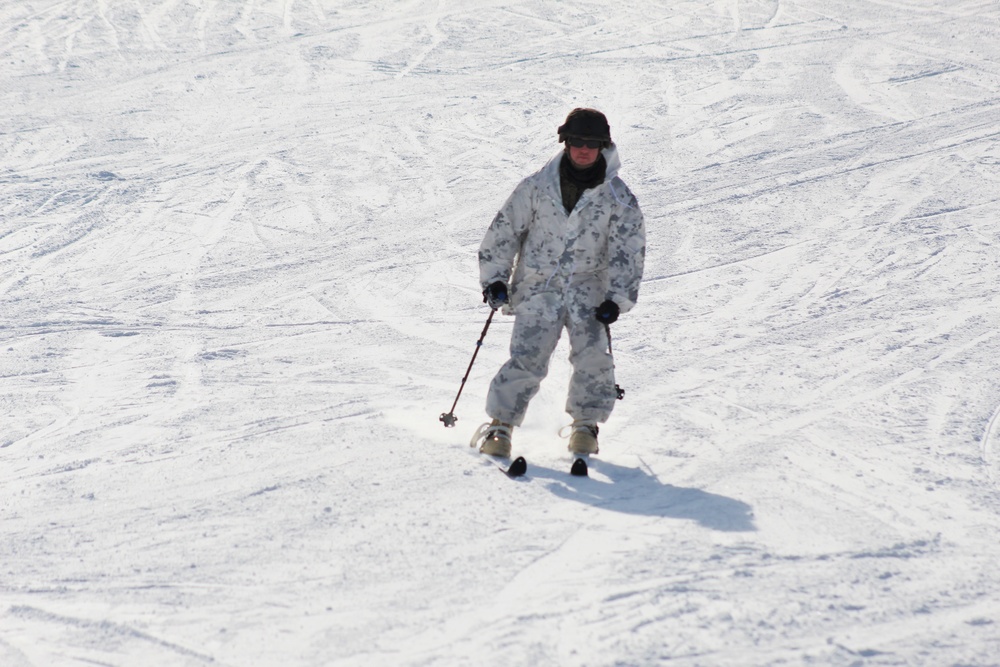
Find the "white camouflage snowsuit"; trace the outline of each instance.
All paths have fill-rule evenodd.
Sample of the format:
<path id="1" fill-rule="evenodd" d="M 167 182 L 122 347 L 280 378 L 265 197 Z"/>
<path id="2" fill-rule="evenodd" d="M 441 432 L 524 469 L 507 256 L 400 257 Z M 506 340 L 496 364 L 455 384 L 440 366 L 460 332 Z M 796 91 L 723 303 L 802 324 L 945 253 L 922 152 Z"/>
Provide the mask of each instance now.
<path id="1" fill-rule="evenodd" d="M 594 188 L 585 190 L 571 213 L 567 214 L 562 202 L 559 168 L 562 151 L 537 172 L 521 181 L 492 222 L 479 249 L 480 279 L 483 289 L 495 281 L 509 281 L 510 301 L 503 312 L 515 315 L 509 358 L 490 384 L 486 411 L 490 417 L 519 427 L 529 404 L 547 373 L 549 361 L 564 327 L 568 330 L 572 368 L 566 411 L 575 419 L 604 423 L 612 412 L 617 395 L 605 328 L 595 317 L 595 308 L 606 299 L 612 299 L 624 314 L 636 303 L 644 264 L 645 246 L 644 218 L 635 197 L 617 174 L 621 163 L 615 145 L 601 150 L 607 163 L 605 182 Z"/>

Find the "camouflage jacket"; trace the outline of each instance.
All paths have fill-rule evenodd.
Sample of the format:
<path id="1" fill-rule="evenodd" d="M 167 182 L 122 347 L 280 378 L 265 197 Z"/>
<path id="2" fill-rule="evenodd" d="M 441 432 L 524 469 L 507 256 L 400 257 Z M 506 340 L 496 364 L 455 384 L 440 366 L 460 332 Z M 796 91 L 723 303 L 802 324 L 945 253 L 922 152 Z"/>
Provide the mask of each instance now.
<path id="1" fill-rule="evenodd" d="M 617 175 L 620 165 L 616 146 L 602 150 L 608 165 L 605 182 L 585 191 L 571 213 L 566 214 L 560 191 L 559 168 L 562 152 L 549 161 L 542 169 L 521 181 L 492 221 L 479 248 L 480 282 L 484 288 L 498 279 L 509 283 L 511 299 L 504 312 L 517 314 L 529 312 L 555 320 L 564 306 L 576 318 L 593 317 L 593 308 L 606 299 L 614 300 L 624 314 L 635 305 L 643 270 L 645 250 L 644 218 L 635 196 Z"/>

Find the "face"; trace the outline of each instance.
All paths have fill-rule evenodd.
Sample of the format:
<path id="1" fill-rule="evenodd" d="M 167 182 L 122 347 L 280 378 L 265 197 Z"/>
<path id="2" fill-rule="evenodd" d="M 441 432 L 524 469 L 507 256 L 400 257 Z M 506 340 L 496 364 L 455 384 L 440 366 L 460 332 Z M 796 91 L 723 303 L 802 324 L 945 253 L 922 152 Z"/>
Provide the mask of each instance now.
<path id="1" fill-rule="evenodd" d="M 600 153 L 600 148 L 574 147 L 570 145 L 569 152 L 569 157 L 574 166 L 578 168 L 586 168 L 592 166 L 597 160 Z"/>

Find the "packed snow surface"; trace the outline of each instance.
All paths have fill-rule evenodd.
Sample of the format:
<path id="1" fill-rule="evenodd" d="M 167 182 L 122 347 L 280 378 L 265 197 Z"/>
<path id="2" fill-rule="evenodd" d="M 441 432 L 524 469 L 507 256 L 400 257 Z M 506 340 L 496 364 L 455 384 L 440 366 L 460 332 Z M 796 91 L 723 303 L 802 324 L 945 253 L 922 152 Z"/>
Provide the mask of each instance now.
<path id="1" fill-rule="evenodd" d="M 697 0 L 676 2 L 571 0 L 6 0 L 0 4 L 0 666 L 660 665 L 731 667 L 749 665 L 999 665 L 1000 655 L 1000 7 L 995 0 Z M 475 253 L 486 227 L 515 184 L 560 150 L 554 130 L 575 106 L 595 106 L 608 114 L 627 180 L 647 215 L 648 255 L 639 305 L 612 327 L 617 377 L 627 394 L 603 429 L 590 478 L 572 478 L 561 428 L 569 364 L 564 340 L 513 444 L 530 463 L 527 477 L 511 481 L 467 446 L 483 414 L 487 383 L 505 358 L 512 319 L 496 316 L 447 429 L 437 418 L 450 409 L 489 311 L 481 302 Z"/>

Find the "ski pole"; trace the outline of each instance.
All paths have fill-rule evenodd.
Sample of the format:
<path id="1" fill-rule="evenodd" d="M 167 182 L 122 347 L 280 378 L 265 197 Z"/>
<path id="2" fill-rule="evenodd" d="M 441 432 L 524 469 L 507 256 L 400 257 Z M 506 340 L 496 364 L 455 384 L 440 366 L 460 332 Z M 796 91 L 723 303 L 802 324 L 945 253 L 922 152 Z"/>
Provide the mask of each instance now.
<path id="1" fill-rule="evenodd" d="M 454 411 L 470 373 L 474 362 L 488 330 L 496 310 L 492 308 L 490 314 L 487 320 L 481 334 L 476 344 L 476 348 L 473 354 L 464 377 L 462 379 L 460 387 L 450 412 L 441 414 L 439 420 L 443 423 L 445 427 L 453 427 L 457 421 L 457 417 L 454 415 Z"/>
<path id="2" fill-rule="evenodd" d="M 613 353 L 612 347 L 610 325 L 609 323 L 604 323 L 608 340 L 608 348 L 609 354 L 612 358 L 613 369 L 614 368 Z M 616 383 L 615 386 L 617 400 L 623 400 L 626 391 Z"/>

